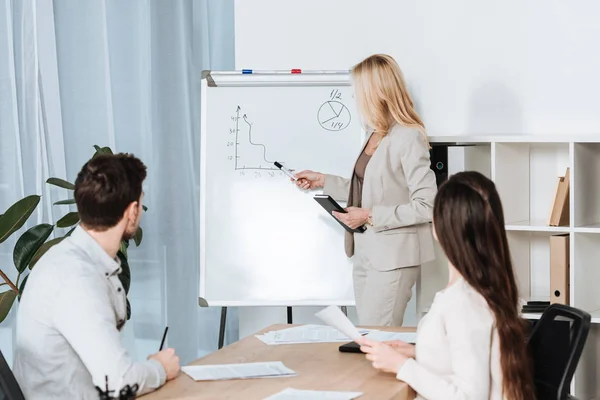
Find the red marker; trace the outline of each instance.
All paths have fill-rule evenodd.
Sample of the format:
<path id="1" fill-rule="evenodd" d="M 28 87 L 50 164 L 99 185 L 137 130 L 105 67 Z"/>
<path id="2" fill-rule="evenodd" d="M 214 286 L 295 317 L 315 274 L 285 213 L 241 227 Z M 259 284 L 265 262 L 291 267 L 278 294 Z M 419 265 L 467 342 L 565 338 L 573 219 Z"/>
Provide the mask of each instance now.
<path id="1" fill-rule="evenodd" d="M 300 69 L 292 69 L 291 72 L 293 74 L 297 74 L 302 73 L 302 70 Z"/>

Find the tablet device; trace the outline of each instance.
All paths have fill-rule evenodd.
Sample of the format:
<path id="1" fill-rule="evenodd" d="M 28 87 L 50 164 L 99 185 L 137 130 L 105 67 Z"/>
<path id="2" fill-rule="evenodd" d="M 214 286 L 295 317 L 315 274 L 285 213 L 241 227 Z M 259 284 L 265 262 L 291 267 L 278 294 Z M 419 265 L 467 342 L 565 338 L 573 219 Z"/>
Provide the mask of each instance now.
<path id="1" fill-rule="evenodd" d="M 360 349 L 360 345 L 353 341 L 352 342 L 346 343 L 338 347 L 340 352 L 355 353 L 363 353 Z M 411 342 L 406 342 L 413 345 L 416 343 L 412 343 L 412 340 Z"/>
<path id="2" fill-rule="evenodd" d="M 347 226 L 337 219 L 338 218 L 333 217 L 332 212 L 335 211 L 342 213 L 346 213 L 343 207 L 340 206 L 331 196 L 322 194 L 323 195 L 315 195 L 314 198 L 333 218 L 349 232 L 354 233 L 362 233 L 367 229 L 363 226 L 353 229 Z"/>

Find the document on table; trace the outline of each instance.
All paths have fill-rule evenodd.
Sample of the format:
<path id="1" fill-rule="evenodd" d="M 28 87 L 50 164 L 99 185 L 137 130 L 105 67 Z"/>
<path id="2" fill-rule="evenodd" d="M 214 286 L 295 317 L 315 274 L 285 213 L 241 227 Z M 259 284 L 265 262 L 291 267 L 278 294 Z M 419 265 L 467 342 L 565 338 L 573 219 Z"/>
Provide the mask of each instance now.
<path id="1" fill-rule="evenodd" d="M 265 399 L 266 400 L 351 400 L 360 397 L 364 393 L 358 392 L 323 391 L 303 390 L 288 388 L 280 392 Z"/>
<path id="2" fill-rule="evenodd" d="M 354 325 L 340 309 L 336 306 L 330 306 L 314 314 L 319 318 L 332 327 L 338 330 L 354 340 L 358 339 L 361 335 L 361 334 Z M 416 333 L 408 332 L 390 332 L 375 330 L 370 330 L 365 336 L 371 339 L 378 341 L 384 341 L 401 340 L 410 343 L 416 343 Z"/>
<path id="3" fill-rule="evenodd" d="M 312 343 L 345 342 L 352 340 L 346 335 L 332 327 L 324 325 L 318 325 L 308 324 L 280 330 L 267 332 L 261 335 L 255 335 L 258 339 L 269 345 L 291 344 Z M 359 330 L 362 335 L 370 332 L 370 330 Z"/>
<path id="4" fill-rule="evenodd" d="M 358 330 L 354 325 L 340 309 L 336 306 L 330 306 L 316 313 L 315 316 L 317 317 L 330 326 L 337 329 L 353 340 L 358 339 L 361 335 Z"/>
<path id="5" fill-rule="evenodd" d="M 288 377 L 296 375 L 296 372 L 288 368 L 281 362 L 258 362 L 256 363 L 230 364 L 211 365 L 185 366 L 181 368 L 182 371 L 196 381 L 224 380 L 256 378 L 277 377 Z"/>
<path id="6" fill-rule="evenodd" d="M 392 341 L 399 340 L 403 341 L 407 343 L 412 343 L 412 344 L 416 343 L 417 336 L 416 332 L 389 332 L 385 331 L 373 330 L 368 333 L 365 337 L 373 340 L 380 341 Z"/>

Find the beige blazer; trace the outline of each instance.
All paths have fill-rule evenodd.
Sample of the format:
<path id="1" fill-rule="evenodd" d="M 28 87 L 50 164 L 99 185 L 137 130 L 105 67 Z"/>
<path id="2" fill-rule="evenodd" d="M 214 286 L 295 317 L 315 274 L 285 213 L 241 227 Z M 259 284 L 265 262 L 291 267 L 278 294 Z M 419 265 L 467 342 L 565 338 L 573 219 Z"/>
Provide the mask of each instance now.
<path id="1" fill-rule="evenodd" d="M 367 231 L 353 234 L 346 232 L 345 245 L 346 254 L 351 258 L 355 253 L 355 249 L 370 260 L 374 268 L 385 271 L 403 267 L 416 266 L 434 259 L 433 237 L 431 231 L 431 224 L 434 200 L 437 190 L 435 175 L 430 166 L 429 150 L 421 134 L 414 129 L 395 124 L 381 142 L 366 167 L 362 192 L 362 207 L 371 209 L 373 226 L 366 225 Z M 357 184 L 358 180 L 353 169 L 351 179 L 330 175 L 325 175 L 324 193 L 339 201 L 346 201 L 349 206 L 357 205 Z"/>

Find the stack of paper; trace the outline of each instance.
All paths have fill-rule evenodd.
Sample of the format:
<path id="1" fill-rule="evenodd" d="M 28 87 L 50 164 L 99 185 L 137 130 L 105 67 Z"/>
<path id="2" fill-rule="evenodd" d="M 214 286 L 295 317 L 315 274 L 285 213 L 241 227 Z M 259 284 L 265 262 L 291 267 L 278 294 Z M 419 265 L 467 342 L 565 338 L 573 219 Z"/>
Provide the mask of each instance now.
<path id="1" fill-rule="evenodd" d="M 314 315 L 335 329 L 355 340 L 361 336 L 361 334 L 354 325 L 338 307 L 334 306 L 329 306 Z M 416 339 L 416 333 L 398 332 L 388 332 L 376 330 L 372 330 L 365 336 L 371 339 L 378 341 L 402 340 L 408 343 L 415 343 Z"/>
<path id="2" fill-rule="evenodd" d="M 344 334 L 354 340 L 358 339 L 361 335 L 360 333 L 354 325 L 342 311 L 338 307 L 334 306 L 330 306 L 316 313 L 315 316 L 320 319 L 328 325 L 336 329 Z"/>
<path id="3" fill-rule="evenodd" d="M 416 333 L 404 332 L 389 332 L 377 330 L 361 329 L 357 329 L 353 324 L 341 311 L 338 307 L 330 306 L 314 314 L 328 325 L 316 325 L 312 324 L 293 327 L 275 331 L 270 331 L 260 335 L 255 336 L 267 345 L 313 343 L 340 342 L 347 342 L 365 336 L 373 340 L 380 341 L 387 341 L 400 340 L 409 343 L 416 343 Z"/>
<path id="4" fill-rule="evenodd" d="M 210 365 L 190 366 L 185 366 L 181 368 L 182 371 L 196 381 L 222 380 L 255 378 L 278 377 L 284 377 L 295 376 L 296 372 L 288 368 L 281 362 L 259 362 L 255 363 L 233 364 Z"/>
<path id="5" fill-rule="evenodd" d="M 323 391 L 303 390 L 288 388 L 280 392 L 265 399 L 266 400 L 351 400 L 360 397 L 364 393 L 358 392 Z"/>
<path id="6" fill-rule="evenodd" d="M 351 338 L 332 327 L 323 325 L 312 325 L 303 325 L 276 331 L 270 331 L 261 335 L 256 335 L 257 338 L 269 345 L 291 344 L 308 343 L 343 342 L 351 341 Z M 359 334 L 367 334 L 370 330 L 361 330 Z"/>

